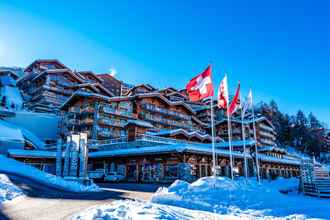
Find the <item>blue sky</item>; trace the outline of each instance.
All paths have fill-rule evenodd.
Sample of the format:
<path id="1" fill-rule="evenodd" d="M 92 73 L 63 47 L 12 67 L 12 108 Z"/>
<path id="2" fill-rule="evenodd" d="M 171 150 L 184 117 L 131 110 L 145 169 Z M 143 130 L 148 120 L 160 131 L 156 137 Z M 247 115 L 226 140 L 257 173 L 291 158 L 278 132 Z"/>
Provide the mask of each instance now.
<path id="1" fill-rule="evenodd" d="M 328 11 L 330 4 L 326 1 L 171 1 L 101 1 L 85 3 L 78 1 L 55 1 L 51 4 L 47 1 L 5 1 L 0 1 L 0 65 L 19 66 L 25 67 L 34 60 L 40 58 L 57 58 L 72 69 L 83 70 L 92 70 L 99 73 L 108 72 L 111 68 L 116 69 L 118 78 L 129 83 L 149 83 L 157 87 L 171 86 L 182 89 L 190 78 L 203 70 L 210 61 L 213 65 L 214 82 L 218 84 L 224 73 L 228 73 L 232 93 L 239 79 L 244 93 L 252 86 L 257 101 L 274 99 L 283 111 L 292 114 L 299 109 L 316 114 L 321 120 L 330 124 L 330 39 L 330 15 Z"/>

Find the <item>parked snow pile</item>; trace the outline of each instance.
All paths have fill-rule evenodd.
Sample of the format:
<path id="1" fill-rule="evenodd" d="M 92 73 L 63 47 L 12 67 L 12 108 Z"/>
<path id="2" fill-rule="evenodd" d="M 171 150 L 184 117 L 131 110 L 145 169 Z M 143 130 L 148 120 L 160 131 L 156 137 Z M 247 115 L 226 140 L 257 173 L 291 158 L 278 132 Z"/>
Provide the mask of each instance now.
<path id="1" fill-rule="evenodd" d="M 36 168 L 6 157 L 0 154 L 0 173 L 9 173 L 14 174 L 28 178 L 36 181 L 62 190 L 76 192 L 91 192 L 100 191 L 99 187 L 94 184 L 89 186 L 85 186 L 79 183 L 75 182 L 67 181 L 62 178 L 46 173 Z"/>
<path id="2" fill-rule="evenodd" d="M 13 184 L 7 176 L 3 174 L 0 174 L 0 203 L 3 202 L 10 200 L 11 200 L 22 195 L 23 195 L 23 193 L 21 189 Z"/>
<path id="3" fill-rule="evenodd" d="M 157 219 L 168 220 L 181 219 L 188 220 L 201 219 L 205 220 L 236 219 L 240 219 L 240 218 L 231 216 L 226 218 L 225 216 L 221 216 L 213 213 L 197 211 L 176 207 L 169 206 L 150 203 L 128 200 L 118 200 L 120 201 L 115 201 L 109 204 L 99 206 L 88 209 L 78 214 L 75 215 L 70 219 L 75 220 L 96 220 L 107 219 L 126 220 L 130 219 L 135 220 L 146 220 Z"/>
<path id="4" fill-rule="evenodd" d="M 153 203 L 163 204 L 198 210 L 213 212 L 223 215 L 241 216 L 244 215 L 254 216 L 255 218 L 276 217 L 298 217 L 301 219 L 312 217 L 330 219 L 330 214 L 329 209 L 330 201 L 314 198 L 306 197 L 297 193 L 297 189 L 299 181 L 296 179 L 281 179 L 271 182 L 265 182 L 258 184 L 255 180 L 251 180 L 247 183 L 242 179 L 234 181 L 224 177 L 204 177 L 191 184 L 179 180 L 175 182 L 168 188 L 161 188 L 156 192 L 152 198 Z M 281 190 L 289 194 L 280 193 Z"/>

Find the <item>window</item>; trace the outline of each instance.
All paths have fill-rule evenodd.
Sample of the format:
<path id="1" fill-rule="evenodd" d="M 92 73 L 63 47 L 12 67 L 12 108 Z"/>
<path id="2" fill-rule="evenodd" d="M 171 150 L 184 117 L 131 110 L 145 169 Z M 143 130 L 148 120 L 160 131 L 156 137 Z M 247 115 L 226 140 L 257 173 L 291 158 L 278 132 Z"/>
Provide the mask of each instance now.
<path id="1" fill-rule="evenodd" d="M 178 174 L 178 169 L 177 165 L 165 165 L 164 168 L 164 174 L 166 178 L 177 178 Z"/>

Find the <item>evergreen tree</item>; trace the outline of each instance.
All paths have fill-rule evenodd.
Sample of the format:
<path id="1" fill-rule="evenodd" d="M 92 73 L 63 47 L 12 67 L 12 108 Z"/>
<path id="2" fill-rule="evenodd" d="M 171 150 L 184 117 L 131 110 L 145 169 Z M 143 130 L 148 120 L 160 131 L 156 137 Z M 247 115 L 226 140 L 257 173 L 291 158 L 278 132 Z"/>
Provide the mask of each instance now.
<path id="1" fill-rule="evenodd" d="M 312 114 L 314 113 L 310 113 L 308 117 L 309 124 L 310 128 L 315 129 L 322 128 L 322 126 L 318 119 L 316 118 L 317 117 Z"/>

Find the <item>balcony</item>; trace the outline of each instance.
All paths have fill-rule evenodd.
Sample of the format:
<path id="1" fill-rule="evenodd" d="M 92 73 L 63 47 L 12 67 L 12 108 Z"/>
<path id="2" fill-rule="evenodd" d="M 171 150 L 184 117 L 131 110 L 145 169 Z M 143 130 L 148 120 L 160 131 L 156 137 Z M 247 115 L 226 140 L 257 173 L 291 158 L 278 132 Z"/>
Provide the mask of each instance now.
<path id="1" fill-rule="evenodd" d="M 110 138 L 111 137 L 111 133 L 110 130 L 106 129 L 99 129 L 97 133 L 98 136 L 105 138 Z"/>
<path id="2" fill-rule="evenodd" d="M 275 134 L 274 136 L 272 133 L 269 133 L 261 131 L 259 133 L 260 135 L 265 137 L 270 138 L 273 140 L 276 140 Z"/>
<path id="3" fill-rule="evenodd" d="M 275 142 L 271 140 L 263 138 L 261 138 L 260 137 L 259 142 L 263 144 L 272 146 L 275 145 Z"/>
<path id="4" fill-rule="evenodd" d="M 260 124 L 259 127 L 264 130 L 275 133 L 275 131 L 272 127 L 262 124 Z"/>
<path id="5" fill-rule="evenodd" d="M 164 119 L 164 118 L 151 115 L 145 115 L 144 118 L 152 122 L 156 122 L 167 125 L 178 127 L 180 128 L 193 129 L 191 123 L 185 122 L 180 122 L 173 120 L 168 119 Z"/>
<path id="6" fill-rule="evenodd" d="M 191 119 L 191 116 L 186 115 L 178 112 L 165 109 L 149 103 L 142 103 L 141 107 L 149 111 L 160 113 L 166 115 L 172 116 L 180 119 L 189 120 Z"/>
<path id="7" fill-rule="evenodd" d="M 103 112 L 109 114 L 113 114 L 122 116 L 131 117 L 133 116 L 131 112 L 127 111 L 123 111 L 121 110 L 115 109 L 109 106 L 103 106 L 102 109 Z"/>
<path id="8" fill-rule="evenodd" d="M 113 120 L 106 118 L 100 118 L 98 122 L 103 125 L 112 126 L 120 127 L 124 127 L 126 124 L 126 122 L 121 121 L 117 120 Z"/>

